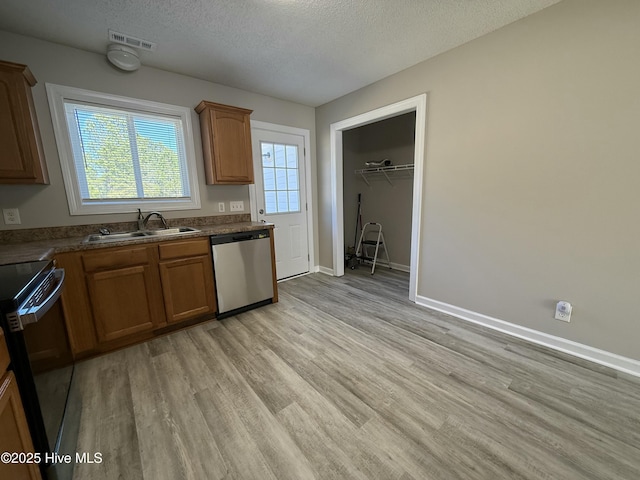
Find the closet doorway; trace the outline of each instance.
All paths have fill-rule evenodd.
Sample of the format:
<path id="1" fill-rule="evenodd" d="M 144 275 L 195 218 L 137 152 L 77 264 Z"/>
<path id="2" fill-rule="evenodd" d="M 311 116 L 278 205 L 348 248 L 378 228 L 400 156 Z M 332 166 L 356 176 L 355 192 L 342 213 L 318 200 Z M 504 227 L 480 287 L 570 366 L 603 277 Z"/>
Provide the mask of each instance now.
<path id="1" fill-rule="evenodd" d="M 426 94 L 417 96 L 331 125 L 332 195 L 333 255 L 333 275 L 344 276 L 344 261 L 345 245 L 350 246 L 354 243 L 357 205 L 357 193 L 353 189 L 359 189 L 363 197 L 363 207 L 380 211 L 363 212 L 363 221 L 377 221 L 383 224 L 385 239 L 388 244 L 393 267 L 410 271 L 409 299 L 415 301 L 417 290 L 417 268 L 419 255 L 421 207 L 426 119 Z M 366 170 L 363 160 L 369 153 L 373 156 L 368 161 L 380 161 L 385 159 L 385 151 L 393 153 L 396 158 L 388 158 L 396 166 L 412 164 L 411 196 L 402 196 L 401 205 L 385 205 L 381 189 L 376 197 L 376 188 L 380 189 L 380 181 L 393 183 L 396 176 L 397 186 L 391 188 L 400 188 L 400 182 L 406 186 L 407 178 L 400 178 L 409 172 L 409 167 L 385 177 L 367 179 L 371 187 L 366 186 L 366 182 L 355 178 L 357 170 Z M 362 143 L 378 128 L 385 125 L 380 123 L 388 120 L 393 122 L 387 125 L 413 124 L 412 158 L 406 147 L 397 148 L 390 145 L 383 147 L 376 153 L 374 149 L 367 153 L 367 147 L 360 148 Z M 410 216 L 410 245 L 407 253 L 406 224 L 401 232 L 391 231 L 400 225 L 393 217 L 394 208 L 403 209 L 397 216 L 405 218 L 401 222 L 407 223 L 407 217 Z M 388 219 L 387 226 L 382 218 L 374 219 L 376 215 Z M 354 162 L 359 163 L 361 168 L 354 168 Z M 385 185 L 384 190 L 389 194 L 389 190 Z M 354 237 L 346 237 L 347 232 Z M 356 130 L 362 127 L 369 127 L 362 130 Z M 354 187 L 356 180 L 360 185 Z M 381 263 L 379 268 L 386 268 Z"/>
<path id="2" fill-rule="evenodd" d="M 364 224 L 371 222 L 381 225 L 386 249 L 393 269 L 410 272 L 411 233 L 413 180 L 415 141 L 415 110 L 397 116 L 344 131 L 343 136 L 343 197 L 344 241 L 347 251 L 356 251 Z M 383 251 L 378 253 L 377 267 L 385 268 L 387 258 Z M 377 227 L 367 229 L 365 238 L 370 240 L 376 236 Z M 362 248 L 372 257 L 375 247 Z"/>

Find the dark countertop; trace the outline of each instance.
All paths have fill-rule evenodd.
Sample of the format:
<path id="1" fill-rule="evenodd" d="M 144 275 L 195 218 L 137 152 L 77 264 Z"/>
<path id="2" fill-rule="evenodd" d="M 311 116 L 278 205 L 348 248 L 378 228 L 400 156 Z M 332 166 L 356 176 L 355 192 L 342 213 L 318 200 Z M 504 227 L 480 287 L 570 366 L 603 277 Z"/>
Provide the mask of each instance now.
<path id="1" fill-rule="evenodd" d="M 207 237 L 213 235 L 251 231 L 266 228 L 272 228 L 273 224 L 257 222 L 238 222 L 222 224 L 195 226 L 199 231 L 161 237 L 138 237 L 134 239 L 104 243 L 85 243 L 86 235 L 64 238 L 42 239 L 33 241 L 9 244 L 0 244 L 0 265 L 50 259 L 59 253 L 130 245 L 134 244 L 155 243 L 191 238 Z"/>

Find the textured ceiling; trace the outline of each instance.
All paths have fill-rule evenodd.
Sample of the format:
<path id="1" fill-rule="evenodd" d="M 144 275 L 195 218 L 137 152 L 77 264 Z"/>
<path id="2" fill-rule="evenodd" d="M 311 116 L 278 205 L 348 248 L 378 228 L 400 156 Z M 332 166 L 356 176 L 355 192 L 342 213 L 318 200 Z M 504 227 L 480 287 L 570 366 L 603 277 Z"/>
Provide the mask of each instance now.
<path id="1" fill-rule="evenodd" d="M 311 106 L 320 105 L 469 41 L 558 2 L 560 0 L 1 0 L 0 5 L 0 29 L 100 53 L 106 52 L 109 29 L 158 43 L 157 51 L 140 53 L 143 64 Z"/>

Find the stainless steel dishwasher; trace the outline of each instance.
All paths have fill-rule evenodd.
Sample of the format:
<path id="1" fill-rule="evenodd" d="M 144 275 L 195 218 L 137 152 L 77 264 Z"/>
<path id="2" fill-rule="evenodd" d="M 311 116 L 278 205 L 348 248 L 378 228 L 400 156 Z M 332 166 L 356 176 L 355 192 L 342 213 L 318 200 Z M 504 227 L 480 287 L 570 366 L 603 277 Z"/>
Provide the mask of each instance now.
<path id="1" fill-rule="evenodd" d="M 216 289 L 218 313 L 218 318 L 230 316 L 271 302 L 274 294 L 273 287 L 271 248 L 270 243 L 270 229 L 263 229 L 250 232 L 216 235 L 210 237 L 212 247 L 214 274 Z"/>

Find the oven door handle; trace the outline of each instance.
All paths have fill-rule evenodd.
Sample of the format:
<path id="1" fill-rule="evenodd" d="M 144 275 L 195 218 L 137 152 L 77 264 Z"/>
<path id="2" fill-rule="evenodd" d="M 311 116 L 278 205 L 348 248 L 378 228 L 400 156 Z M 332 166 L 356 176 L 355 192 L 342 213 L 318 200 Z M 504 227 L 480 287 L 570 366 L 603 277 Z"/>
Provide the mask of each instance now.
<path id="1" fill-rule="evenodd" d="M 22 326 L 37 322 L 51 309 L 53 305 L 60 297 L 65 278 L 65 269 L 56 269 L 53 273 L 54 277 L 57 281 L 57 285 L 43 302 L 38 305 L 25 307 L 31 299 L 31 297 L 26 300 L 21 308 L 17 311 Z"/>

